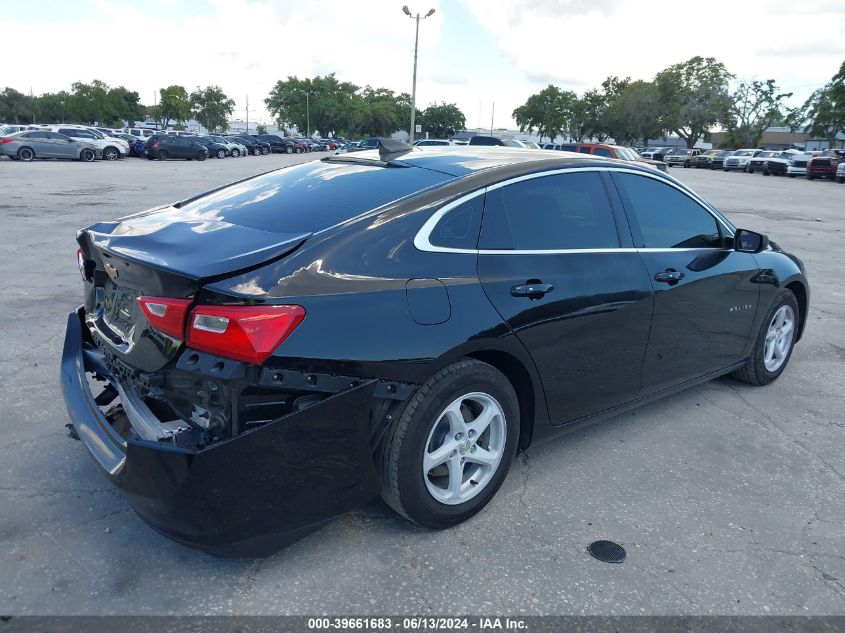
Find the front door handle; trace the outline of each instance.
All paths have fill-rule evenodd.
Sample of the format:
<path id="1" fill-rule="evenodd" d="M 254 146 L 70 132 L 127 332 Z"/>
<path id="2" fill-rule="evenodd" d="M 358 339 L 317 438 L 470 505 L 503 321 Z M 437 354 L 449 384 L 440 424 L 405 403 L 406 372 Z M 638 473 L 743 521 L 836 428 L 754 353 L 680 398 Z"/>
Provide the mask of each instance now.
<path id="1" fill-rule="evenodd" d="M 539 299 L 549 292 L 553 291 L 554 287 L 552 284 L 538 283 L 528 283 L 526 284 L 518 285 L 511 287 L 511 295 L 515 297 L 526 297 L 530 299 Z"/>
<path id="2" fill-rule="evenodd" d="M 654 277 L 655 281 L 660 282 L 669 283 L 670 285 L 674 285 L 684 278 L 684 273 L 677 271 L 673 269 L 668 269 L 665 271 L 656 273 Z"/>

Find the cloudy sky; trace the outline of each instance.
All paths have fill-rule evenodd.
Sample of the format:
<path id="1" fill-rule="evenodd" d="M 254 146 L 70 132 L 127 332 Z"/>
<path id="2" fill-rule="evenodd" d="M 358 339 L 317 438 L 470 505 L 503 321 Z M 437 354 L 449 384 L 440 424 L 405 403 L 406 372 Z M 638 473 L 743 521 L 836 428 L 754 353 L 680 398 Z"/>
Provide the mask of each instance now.
<path id="1" fill-rule="evenodd" d="M 468 127 L 490 127 L 513 127 L 512 110 L 549 83 L 580 92 L 599 85 L 608 74 L 648 79 L 664 67 L 696 55 L 717 57 L 740 79 L 776 79 L 782 88 L 796 93 L 791 102 L 798 105 L 815 88 L 828 81 L 845 58 L 845 6 L 841 0 L 711 0 L 704 2 L 653 0 L 406 0 L 413 11 L 437 10 L 433 16 L 421 24 L 417 105 L 421 108 L 434 101 L 457 102 L 466 115 Z M 411 92 L 414 25 L 401 11 L 401 0 L 0 0 L 0 13 L 3 17 L 3 61 L 0 65 L 0 85 L 35 93 L 68 89 L 72 82 L 98 79 L 140 92 L 143 103 L 152 103 L 156 89 L 176 83 L 191 89 L 198 85 L 219 84 L 237 103 L 236 117 L 243 118 L 248 94 L 251 120 L 269 120 L 263 101 L 276 79 L 334 72 L 342 80 Z"/>

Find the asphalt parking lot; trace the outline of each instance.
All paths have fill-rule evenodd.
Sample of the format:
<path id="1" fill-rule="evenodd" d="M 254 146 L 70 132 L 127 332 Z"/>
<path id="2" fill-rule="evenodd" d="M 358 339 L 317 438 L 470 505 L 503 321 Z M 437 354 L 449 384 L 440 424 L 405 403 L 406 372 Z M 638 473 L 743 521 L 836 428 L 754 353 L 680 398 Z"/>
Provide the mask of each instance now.
<path id="1" fill-rule="evenodd" d="M 282 165 L 316 158 L 303 155 L 166 163 L 129 159 L 113 163 L 0 163 L 0 217 L 2 221 L 0 295 L 0 614 L 477 614 L 845 614 L 845 292 L 841 283 L 845 264 L 845 184 L 675 168 L 671 171 L 721 208 L 739 226 L 761 231 L 805 260 L 812 289 L 808 328 L 783 376 L 771 386 L 756 389 L 727 377 L 525 452 L 518 460 L 500 492 L 484 512 L 453 530 L 436 532 L 410 526 L 376 500 L 272 557 L 260 560 L 222 560 L 177 545 L 148 529 L 100 474 L 82 446 L 64 436 L 67 417 L 57 381 L 66 314 L 80 302 L 80 282 L 75 257 L 75 230 L 95 221 L 117 217 Z M 622 565 L 606 565 L 588 557 L 586 545 L 602 537 L 623 543 L 629 556 Z"/>

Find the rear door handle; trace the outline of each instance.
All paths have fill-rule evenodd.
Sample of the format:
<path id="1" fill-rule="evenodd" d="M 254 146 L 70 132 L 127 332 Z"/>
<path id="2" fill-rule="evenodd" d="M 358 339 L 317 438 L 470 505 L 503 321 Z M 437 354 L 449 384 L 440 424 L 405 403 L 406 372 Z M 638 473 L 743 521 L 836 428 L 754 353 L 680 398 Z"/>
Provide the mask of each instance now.
<path id="1" fill-rule="evenodd" d="M 684 273 L 672 269 L 668 269 L 665 271 L 656 273 L 654 277 L 655 281 L 673 284 L 678 282 L 684 278 Z"/>
<path id="2" fill-rule="evenodd" d="M 538 299 L 550 292 L 555 288 L 552 284 L 536 283 L 530 283 L 528 284 L 518 285 L 511 287 L 511 295 L 515 297 L 527 297 L 531 299 Z"/>

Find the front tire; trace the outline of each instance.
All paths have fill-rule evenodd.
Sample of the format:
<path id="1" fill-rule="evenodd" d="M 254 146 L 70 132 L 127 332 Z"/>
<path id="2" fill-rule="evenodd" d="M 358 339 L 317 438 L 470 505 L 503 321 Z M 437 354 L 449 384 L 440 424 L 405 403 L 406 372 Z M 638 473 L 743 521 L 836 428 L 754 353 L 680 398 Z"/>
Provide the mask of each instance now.
<path id="1" fill-rule="evenodd" d="M 86 148 L 80 151 L 80 160 L 84 162 L 92 162 L 95 160 L 96 156 L 95 152 L 91 149 Z"/>
<path id="2" fill-rule="evenodd" d="M 406 404 L 402 414 L 391 423 L 379 448 L 377 459 L 382 482 L 382 497 L 397 513 L 419 525 L 432 528 L 447 528 L 466 520 L 481 510 L 492 498 L 506 477 L 517 447 L 520 425 L 518 400 L 512 385 L 503 374 L 490 365 L 474 359 L 465 359 L 448 366 L 427 381 Z"/>
<path id="3" fill-rule="evenodd" d="M 769 384 L 778 378 L 787 366 L 793 350 L 800 324 L 800 313 L 795 295 L 789 289 L 783 289 L 777 296 L 763 320 L 755 342 L 751 357 L 745 365 L 731 374 L 737 379 L 750 384 L 760 386 Z"/>
<path id="4" fill-rule="evenodd" d="M 167 152 L 165 151 L 159 151 L 157 157 L 158 161 L 167 161 L 169 156 Z"/>
<path id="5" fill-rule="evenodd" d="M 198 152 L 196 156 L 196 160 L 200 161 L 204 161 L 207 157 L 207 153 L 205 152 Z"/>
<path id="6" fill-rule="evenodd" d="M 233 149 L 231 152 L 232 157 L 234 157 L 236 158 L 240 156 L 240 150 L 238 149 Z"/>
<path id="7" fill-rule="evenodd" d="M 216 155 L 218 159 L 222 159 L 226 157 L 226 151 L 223 149 L 218 149 L 216 153 Z"/>
<path id="8" fill-rule="evenodd" d="M 261 152 L 262 155 L 266 155 L 270 153 L 270 149 L 266 147 L 262 147 Z"/>
<path id="9" fill-rule="evenodd" d="M 103 151 L 103 158 L 108 161 L 112 161 L 116 160 L 120 157 L 120 153 L 118 149 L 114 147 L 108 146 Z"/>

